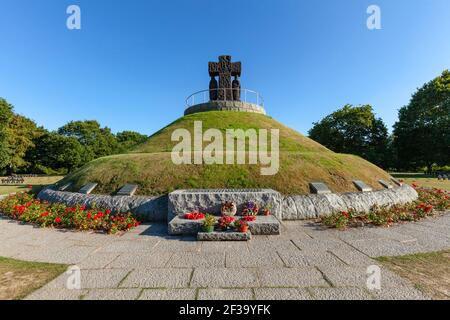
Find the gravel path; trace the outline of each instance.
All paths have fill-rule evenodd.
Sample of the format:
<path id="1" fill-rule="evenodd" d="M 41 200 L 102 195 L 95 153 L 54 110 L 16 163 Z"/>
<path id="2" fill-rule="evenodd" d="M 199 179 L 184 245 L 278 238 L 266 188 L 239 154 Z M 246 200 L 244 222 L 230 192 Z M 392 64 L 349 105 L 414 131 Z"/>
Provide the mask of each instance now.
<path id="1" fill-rule="evenodd" d="M 283 222 L 282 236 L 254 236 L 250 242 L 198 242 L 193 239 L 167 236 L 167 224 L 146 224 L 122 236 L 118 236 L 35 228 L 5 219 L 0 219 L 0 256 L 15 258 L 23 260 L 69 264 L 78 266 L 81 270 L 81 290 L 69 290 L 66 285 L 69 274 L 64 274 L 29 296 L 29 299 L 258 299 L 428 299 L 406 280 L 381 267 L 381 290 L 371 290 L 367 288 L 367 267 L 378 263 L 371 257 L 401 255 L 422 252 L 436 251 L 450 248 L 450 212 L 445 215 L 415 223 L 402 224 L 389 228 L 364 228 L 342 231 L 323 229 L 312 223 L 303 221 Z"/>

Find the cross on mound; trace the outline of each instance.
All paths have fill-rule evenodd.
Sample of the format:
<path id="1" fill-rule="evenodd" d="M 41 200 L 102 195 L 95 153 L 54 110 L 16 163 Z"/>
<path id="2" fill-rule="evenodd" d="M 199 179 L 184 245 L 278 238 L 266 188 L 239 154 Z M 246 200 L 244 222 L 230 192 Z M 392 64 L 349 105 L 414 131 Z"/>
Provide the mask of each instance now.
<path id="1" fill-rule="evenodd" d="M 241 62 L 231 62 L 231 56 L 223 55 L 219 57 L 219 62 L 209 62 L 208 66 L 209 74 L 211 78 L 209 88 L 210 96 L 210 100 L 219 100 L 240 101 L 240 90 L 241 88 L 239 78 L 241 74 Z M 219 81 L 218 84 L 215 77 L 219 76 Z M 230 80 L 233 75 L 235 77 L 233 81 Z"/>

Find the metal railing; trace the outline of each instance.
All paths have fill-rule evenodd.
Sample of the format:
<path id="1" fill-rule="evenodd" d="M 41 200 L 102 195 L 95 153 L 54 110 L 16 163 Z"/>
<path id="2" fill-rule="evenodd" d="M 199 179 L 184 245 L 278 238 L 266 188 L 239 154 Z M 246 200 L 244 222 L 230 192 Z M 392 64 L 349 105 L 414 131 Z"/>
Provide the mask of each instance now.
<path id="1" fill-rule="evenodd" d="M 196 92 L 187 97 L 185 102 L 187 107 L 190 107 L 194 105 L 211 102 L 212 101 L 233 101 L 233 98 L 228 98 L 233 96 L 233 88 L 225 88 L 219 89 L 209 89 Z M 252 90 L 246 89 L 240 89 L 240 100 L 241 102 L 254 104 L 261 107 L 264 107 L 264 101 L 262 96 L 257 92 Z M 213 100 L 210 99 L 210 91 L 217 91 L 215 95 L 216 97 L 219 96 L 219 91 L 223 95 L 223 99 L 219 99 Z"/>

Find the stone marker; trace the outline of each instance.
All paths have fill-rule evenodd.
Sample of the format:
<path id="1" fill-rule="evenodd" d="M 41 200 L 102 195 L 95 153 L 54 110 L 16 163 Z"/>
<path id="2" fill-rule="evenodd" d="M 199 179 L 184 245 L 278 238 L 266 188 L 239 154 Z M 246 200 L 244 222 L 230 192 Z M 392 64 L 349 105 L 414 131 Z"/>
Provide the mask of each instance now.
<path id="1" fill-rule="evenodd" d="M 138 186 L 134 184 L 126 184 L 117 192 L 117 196 L 133 196 L 137 190 L 138 188 Z"/>
<path id="2" fill-rule="evenodd" d="M 246 233 L 238 232 L 213 232 L 209 233 L 203 232 L 199 232 L 197 235 L 197 240 L 202 241 L 246 241 L 251 240 L 251 234 L 248 230 Z"/>
<path id="3" fill-rule="evenodd" d="M 69 183 L 64 184 L 58 188 L 58 191 L 65 191 L 73 184 L 69 182 Z"/>
<path id="4" fill-rule="evenodd" d="M 384 187 L 387 189 L 391 189 L 394 187 L 386 181 L 381 179 L 378 182 Z"/>
<path id="5" fill-rule="evenodd" d="M 79 190 L 79 193 L 85 194 L 89 194 L 95 189 L 98 184 L 96 183 L 88 183 Z"/>
<path id="6" fill-rule="evenodd" d="M 367 185 L 362 181 L 358 180 L 354 180 L 353 182 L 357 189 L 362 192 L 371 192 L 372 190 L 372 188 Z"/>
<path id="7" fill-rule="evenodd" d="M 327 185 L 322 182 L 312 182 L 308 185 L 310 186 L 311 193 L 318 194 L 328 194 L 332 193 L 330 189 L 327 186 Z"/>
<path id="8" fill-rule="evenodd" d="M 224 201 L 232 201 L 236 203 L 238 207 L 238 213 L 242 212 L 245 203 L 252 201 L 255 202 L 262 208 L 270 205 L 272 214 L 278 218 L 282 215 L 281 207 L 283 198 L 280 193 L 270 189 L 199 189 L 195 190 L 176 190 L 168 195 L 168 221 L 171 221 L 176 215 L 183 217 L 186 213 L 198 211 L 207 212 L 219 216 L 221 213 L 221 206 Z"/>
<path id="9" fill-rule="evenodd" d="M 389 179 L 394 182 L 396 185 L 401 186 L 404 184 L 402 183 L 396 179 L 392 177 Z"/>
<path id="10" fill-rule="evenodd" d="M 439 174 L 437 177 L 438 180 L 443 180 L 443 176 Z"/>

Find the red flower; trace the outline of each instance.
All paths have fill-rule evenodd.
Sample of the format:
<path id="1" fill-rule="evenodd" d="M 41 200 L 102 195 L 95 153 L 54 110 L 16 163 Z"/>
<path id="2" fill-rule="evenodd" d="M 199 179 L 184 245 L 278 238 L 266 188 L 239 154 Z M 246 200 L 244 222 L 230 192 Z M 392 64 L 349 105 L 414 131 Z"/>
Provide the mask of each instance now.
<path id="1" fill-rule="evenodd" d="M 45 212 L 41 214 L 41 217 L 47 217 L 49 214 L 49 212 Z"/>
<path id="2" fill-rule="evenodd" d="M 243 221 L 249 222 L 254 221 L 256 220 L 256 216 L 244 216 L 240 219 Z"/>
<path id="3" fill-rule="evenodd" d="M 205 218 L 205 215 L 203 213 L 197 212 L 193 212 L 191 213 L 185 214 L 184 218 L 190 220 L 200 220 Z"/>
<path id="4" fill-rule="evenodd" d="M 61 218 L 60 217 L 56 217 L 54 221 L 56 223 L 60 223 L 61 222 Z"/>

